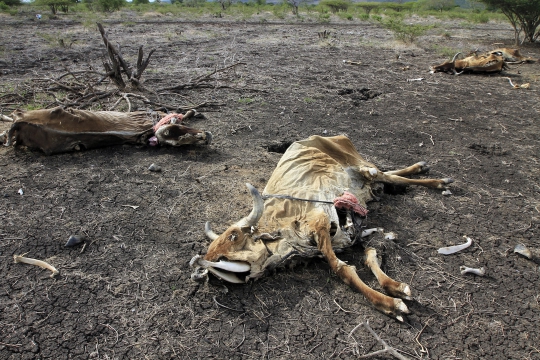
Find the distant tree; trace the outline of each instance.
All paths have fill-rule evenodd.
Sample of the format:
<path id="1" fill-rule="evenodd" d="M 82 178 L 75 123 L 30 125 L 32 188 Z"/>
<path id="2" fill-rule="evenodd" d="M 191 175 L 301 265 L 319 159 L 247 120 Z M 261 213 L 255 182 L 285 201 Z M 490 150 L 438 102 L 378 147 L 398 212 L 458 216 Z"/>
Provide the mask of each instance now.
<path id="1" fill-rule="evenodd" d="M 520 42 L 520 32 L 524 33 L 524 41 L 535 42 L 540 35 L 540 30 L 537 30 L 540 24 L 540 0 L 480 0 L 489 7 L 500 9 L 503 14 L 508 18 L 515 32 L 515 42 L 518 46 Z"/>
<path id="2" fill-rule="evenodd" d="M 419 8 L 423 10 L 434 10 L 439 11 L 441 12 L 445 10 L 449 10 L 455 7 L 456 7 L 455 0 L 418 0 L 416 4 L 415 4 L 417 8 Z"/>
<path id="3" fill-rule="evenodd" d="M 51 12 L 55 15 L 60 11 L 67 13 L 69 9 L 69 7 L 74 5 L 77 1 L 75 0 L 37 0 L 33 3 L 36 5 L 43 6 L 48 6 L 51 10 Z"/>
<path id="4" fill-rule="evenodd" d="M 2 1 L 5 5 L 12 6 L 16 6 L 21 5 L 21 1 L 19 0 L 2 0 Z"/>
<path id="5" fill-rule="evenodd" d="M 380 8 L 381 4 L 376 2 L 362 2 L 360 3 L 359 3 L 354 4 L 358 7 L 362 8 L 366 13 L 368 15 L 372 12 L 370 11 Z"/>
<path id="6" fill-rule="evenodd" d="M 219 4 L 220 3 L 222 10 L 225 10 L 232 5 L 233 1 L 234 0 L 218 0 Z"/>
<path id="7" fill-rule="evenodd" d="M 307 1 L 305 0 L 286 0 L 286 4 L 288 4 L 292 9 L 293 14 L 297 16 L 299 15 L 299 6 L 303 3 Z"/>
<path id="8" fill-rule="evenodd" d="M 352 2 L 349 0 L 322 0 L 319 4 L 329 8 L 331 12 L 335 14 L 336 13 L 340 11 L 346 11 L 351 4 Z"/>
<path id="9" fill-rule="evenodd" d="M 132 0 L 132 4 L 136 5 L 143 4 L 149 4 L 149 0 Z"/>

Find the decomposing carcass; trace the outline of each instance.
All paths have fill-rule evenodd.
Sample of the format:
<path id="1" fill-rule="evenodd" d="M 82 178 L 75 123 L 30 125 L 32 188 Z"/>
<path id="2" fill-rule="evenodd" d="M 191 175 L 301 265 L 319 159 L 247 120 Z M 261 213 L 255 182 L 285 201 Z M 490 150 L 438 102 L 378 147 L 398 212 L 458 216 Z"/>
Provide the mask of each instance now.
<path id="1" fill-rule="evenodd" d="M 159 143 L 174 146 L 189 144 L 209 144 L 212 138 L 211 133 L 181 125 L 182 114 L 175 114 L 177 118 L 160 113 L 141 111 L 132 112 L 100 111 L 89 111 L 70 108 L 55 107 L 57 108 L 27 111 L 17 110 L 12 114 L 13 123 L 10 129 L 0 139 L 6 146 L 24 146 L 35 149 L 39 149 L 47 154 L 53 154 L 123 144 L 155 144 Z M 154 123 L 162 117 L 169 121 Z M 175 119 L 180 119 L 175 124 Z"/>
<path id="2" fill-rule="evenodd" d="M 458 60 L 458 56 L 462 53 L 457 53 L 451 61 L 447 61 L 439 65 L 431 66 L 430 71 L 431 73 L 440 72 L 445 72 L 457 75 L 465 72 L 474 73 L 489 73 L 500 72 L 508 68 L 508 67 L 504 59 L 501 55 L 492 54 L 484 55 L 478 55 L 474 54 Z"/>
<path id="3" fill-rule="evenodd" d="M 276 269 L 293 265 L 307 258 L 324 257 L 332 269 L 344 282 L 360 292 L 380 311 L 402 321 L 408 309 L 402 299 L 411 299 L 410 285 L 390 279 L 380 268 L 375 249 L 371 247 L 365 248 L 365 263 L 372 271 L 388 296 L 368 287 L 359 277 L 354 266 L 344 263 L 335 254 L 353 245 L 363 236 L 375 232 L 362 229 L 367 213 L 366 203 L 374 199 L 381 192 L 384 183 L 398 185 L 419 185 L 435 189 L 443 189 L 454 180 L 449 178 L 441 179 L 410 179 L 402 176 L 426 172 L 429 168 L 423 161 L 401 170 L 382 172 L 374 165 L 363 159 L 346 136 L 327 137 L 313 136 L 307 139 L 293 143 L 283 155 L 261 195 L 253 186 L 247 184 L 253 200 L 253 208 L 250 214 L 229 227 L 221 234 L 215 233 L 207 222 L 204 233 L 212 240 L 205 256 L 195 255 L 190 263 L 195 269 L 191 279 L 206 280 L 209 272 L 223 280 L 234 283 L 244 283 L 251 279 L 256 279 Z M 387 233 L 386 238 L 392 238 L 393 233 Z M 382 228 L 374 231 L 382 234 Z"/>

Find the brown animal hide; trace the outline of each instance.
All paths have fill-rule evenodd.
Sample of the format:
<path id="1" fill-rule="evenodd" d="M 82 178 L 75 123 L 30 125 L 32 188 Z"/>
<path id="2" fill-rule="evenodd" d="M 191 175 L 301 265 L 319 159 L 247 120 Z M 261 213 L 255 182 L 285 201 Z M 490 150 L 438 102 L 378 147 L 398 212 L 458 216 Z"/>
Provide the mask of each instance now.
<path id="1" fill-rule="evenodd" d="M 17 110 L 13 113 L 14 123 L 5 137 L 6 146 L 12 145 L 39 149 L 47 154 L 53 154 L 123 144 L 146 144 L 149 137 L 153 135 L 153 120 L 150 114 L 146 112 L 134 112 L 126 113 L 110 111 L 89 111 L 58 107 L 53 109 L 48 109 L 28 111 Z M 162 144 L 178 145 L 198 143 L 209 143 L 211 137 L 209 133 L 176 124 L 167 126 L 169 131 L 163 131 L 158 138 Z"/>
<path id="2" fill-rule="evenodd" d="M 520 63 L 525 62 L 530 63 L 539 61 L 538 59 L 534 59 L 530 57 L 526 57 L 521 55 L 519 49 L 504 48 L 500 48 L 489 52 L 488 54 L 494 54 L 492 55 L 502 56 L 505 62 L 510 63 Z"/>
<path id="3" fill-rule="evenodd" d="M 375 251 L 371 248 L 366 248 L 366 265 L 370 268 L 388 296 L 371 289 L 358 276 L 354 267 L 339 260 L 335 253 L 351 246 L 364 235 L 361 226 L 367 212 L 366 205 L 384 183 L 405 185 L 414 184 L 442 190 L 452 179 L 409 179 L 401 176 L 421 173 L 428 170 L 427 164 L 421 162 L 400 170 L 383 172 L 362 158 L 348 138 L 344 136 L 328 137 L 313 136 L 307 139 L 293 143 L 284 154 L 269 180 L 262 195 L 248 183 L 254 204 L 250 214 L 228 228 L 220 235 L 213 232 L 207 222 L 205 229 L 206 234 L 212 241 L 205 256 L 196 255 L 190 262 L 196 269 L 191 278 L 198 280 L 205 278 L 209 272 L 227 282 L 244 283 L 251 279 L 256 279 L 277 268 L 294 265 L 298 260 L 322 256 L 327 260 L 332 270 L 346 283 L 363 294 L 377 309 L 400 320 L 403 314 L 408 312 L 406 304 L 400 298 L 409 299 L 411 294 L 410 288 L 407 284 L 395 281 L 386 276 L 379 267 Z M 340 207 L 340 202 L 348 203 L 352 206 Z"/>

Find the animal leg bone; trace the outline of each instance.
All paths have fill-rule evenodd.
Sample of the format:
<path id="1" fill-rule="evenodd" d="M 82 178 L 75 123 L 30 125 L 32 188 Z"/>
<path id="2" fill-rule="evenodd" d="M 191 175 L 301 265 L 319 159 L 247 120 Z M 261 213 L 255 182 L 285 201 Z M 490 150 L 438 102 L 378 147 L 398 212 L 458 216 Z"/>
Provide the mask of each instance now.
<path id="1" fill-rule="evenodd" d="M 366 266 L 368 266 L 373 273 L 377 279 L 382 288 L 389 294 L 396 297 L 399 297 L 404 299 L 411 300 L 411 292 L 409 284 L 399 282 L 394 280 L 389 277 L 380 269 L 380 265 L 377 256 L 376 250 L 373 248 L 367 248 L 365 251 L 366 260 L 365 261 Z"/>
<path id="2" fill-rule="evenodd" d="M 319 249 L 329 264 L 332 269 L 346 284 L 360 292 L 369 302 L 373 304 L 375 308 L 389 316 L 393 317 L 400 321 L 403 321 L 403 314 L 410 313 L 404 302 L 400 299 L 387 296 L 371 288 L 362 281 L 359 277 L 354 266 L 349 265 L 337 258 L 331 244 L 330 231 L 330 224 L 327 218 L 323 215 L 310 224 L 313 231 L 313 235 Z"/>
<path id="3" fill-rule="evenodd" d="M 430 168 L 427 164 L 426 162 L 422 161 L 410 166 L 403 169 L 394 170 L 392 171 L 387 171 L 383 173 L 386 175 L 391 175 L 404 176 L 416 174 L 424 173 L 428 172 Z"/>
<path id="4" fill-rule="evenodd" d="M 451 178 L 437 179 L 411 179 L 391 174 L 387 174 L 382 172 L 378 172 L 374 177 L 373 181 L 379 182 L 397 185 L 417 185 L 435 189 L 445 189 L 447 184 L 453 183 L 455 181 Z"/>
<path id="5" fill-rule="evenodd" d="M 52 274 L 49 276 L 52 278 L 60 273 L 59 272 L 54 266 L 53 266 L 46 262 L 39 260 L 24 257 L 25 254 L 21 255 L 14 255 L 14 262 L 17 263 L 24 263 L 38 266 L 45 269 L 52 271 Z"/>

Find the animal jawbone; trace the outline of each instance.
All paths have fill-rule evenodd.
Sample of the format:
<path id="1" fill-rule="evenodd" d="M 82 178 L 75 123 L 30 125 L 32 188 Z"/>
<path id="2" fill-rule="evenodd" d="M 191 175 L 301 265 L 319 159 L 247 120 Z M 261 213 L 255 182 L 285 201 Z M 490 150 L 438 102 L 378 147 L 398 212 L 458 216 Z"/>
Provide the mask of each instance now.
<path id="1" fill-rule="evenodd" d="M 250 264 L 240 261 L 218 260 L 220 261 L 214 262 L 205 260 L 199 255 L 195 255 L 190 262 L 190 266 L 196 268 L 191 278 L 199 280 L 206 277 L 208 272 L 210 272 L 220 279 L 233 283 L 246 283 L 246 277 L 241 278 L 242 274 L 249 273 L 251 269 Z M 201 268 L 204 269 L 202 273 Z"/>

